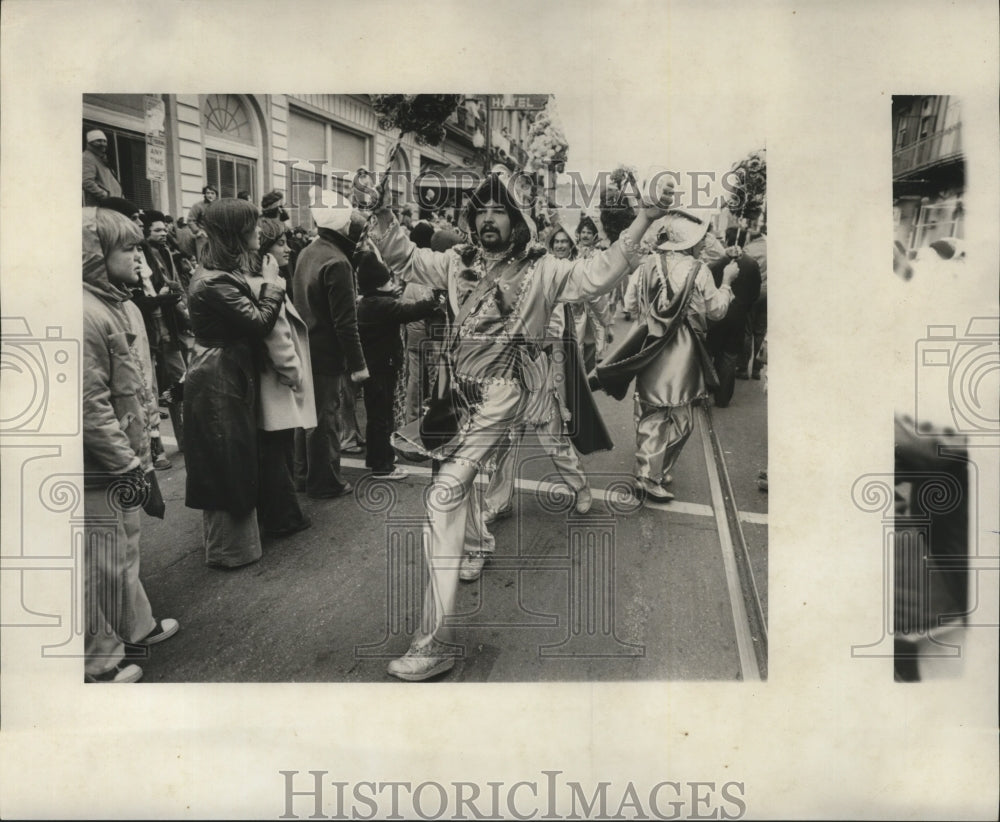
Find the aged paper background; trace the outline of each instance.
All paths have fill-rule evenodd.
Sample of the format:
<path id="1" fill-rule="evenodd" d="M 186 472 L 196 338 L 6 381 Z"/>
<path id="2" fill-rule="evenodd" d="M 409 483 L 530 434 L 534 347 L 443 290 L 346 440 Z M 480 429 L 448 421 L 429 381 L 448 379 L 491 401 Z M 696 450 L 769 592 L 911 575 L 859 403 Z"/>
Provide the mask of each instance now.
<path id="1" fill-rule="evenodd" d="M 594 128 L 655 129 L 676 97 L 699 96 L 708 108 L 743 95 L 765 98 L 769 176 L 770 292 L 770 673 L 764 685 L 679 683 L 523 685 L 146 685 L 126 689 L 82 687 L 79 659 L 42 659 L 39 647 L 62 634 L 58 628 L 5 629 L 2 646 L 2 806 L 3 818 L 277 817 L 285 810 L 281 770 L 327 770 L 330 780 L 540 781 L 546 768 L 582 783 L 651 786 L 663 780 L 742 781 L 749 818 L 996 818 L 997 787 L 997 631 L 980 628 L 958 678 L 905 686 L 893 684 L 891 659 L 851 659 L 851 645 L 875 642 L 882 632 L 881 520 L 851 504 L 851 484 L 865 472 L 892 472 L 892 413 L 913 390 L 913 332 L 928 323 L 965 325 L 971 315 L 997 313 L 998 215 L 998 16 L 994 2 L 802 3 L 509 2 L 473 3 L 54 2 L 14 0 L 3 5 L 2 92 L 2 311 L 79 338 L 79 123 L 82 92 L 533 91 L 615 100 L 616 118 L 594 122 Z M 961 95 L 966 138 L 968 287 L 913 303 L 891 272 L 891 97 L 893 93 Z M 25 526 L 40 543 L 65 545 L 66 526 L 24 523 L 6 459 L 3 476 L 3 551 Z M 981 552 L 996 555 L 996 450 L 981 462 Z M 54 570 L 52 588 L 32 591 L 51 613 L 69 613 L 64 581 Z M 996 573 L 982 575 L 982 621 L 997 623 Z M 80 471 L 78 452 L 68 438 L 60 467 Z M 69 421 L 78 410 L 69 402 L 59 410 Z M 4 596 L 19 593 L 5 573 Z"/>

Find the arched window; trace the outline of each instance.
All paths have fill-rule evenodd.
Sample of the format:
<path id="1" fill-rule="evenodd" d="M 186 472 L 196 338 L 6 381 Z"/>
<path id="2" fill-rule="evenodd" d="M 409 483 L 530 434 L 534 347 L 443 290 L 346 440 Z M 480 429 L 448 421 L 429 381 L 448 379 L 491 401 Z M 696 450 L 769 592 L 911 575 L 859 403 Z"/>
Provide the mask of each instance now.
<path id="1" fill-rule="evenodd" d="M 250 144 L 254 144 L 254 132 L 250 118 L 250 114 L 242 101 L 234 95 L 222 94 L 212 94 L 205 97 L 202 109 L 203 123 L 206 131 L 222 136 L 228 139 Z"/>
<path id="2" fill-rule="evenodd" d="M 249 192 L 251 200 L 256 202 L 259 198 L 257 164 L 260 154 L 260 128 L 254 112 L 245 100 L 236 95 L 226 94 L 211 94 L 203 96 L 201 104 L 202 122 L 205 140 L 206 181 L 217 188 L 220 197 L 235 197 L 240 190 Z"/>

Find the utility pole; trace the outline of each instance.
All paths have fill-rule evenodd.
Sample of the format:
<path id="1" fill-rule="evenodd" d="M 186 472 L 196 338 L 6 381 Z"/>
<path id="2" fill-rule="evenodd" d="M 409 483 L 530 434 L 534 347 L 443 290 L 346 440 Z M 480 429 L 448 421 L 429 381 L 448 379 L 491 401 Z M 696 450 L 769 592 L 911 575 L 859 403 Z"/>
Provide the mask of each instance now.
<path id="1" fill-rule="evenodd" d="M 491 96 L 488 92 L 485 96 L 485 159 L 484 174 L 488 174 L 492 165 L 491 158 L 492 143 L 491 138 L 492 125 L 491 122 Z"/>

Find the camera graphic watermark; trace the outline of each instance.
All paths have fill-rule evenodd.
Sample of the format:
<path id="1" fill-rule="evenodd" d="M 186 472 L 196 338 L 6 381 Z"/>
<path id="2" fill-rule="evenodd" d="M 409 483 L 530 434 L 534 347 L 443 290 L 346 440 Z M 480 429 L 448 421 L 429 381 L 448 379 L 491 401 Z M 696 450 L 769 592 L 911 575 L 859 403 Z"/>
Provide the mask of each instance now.
<path id="1" fill-rule="evenodd" d="M 5 317 L 0 320 L 0 375 L 3 381 L 3 399 L 0 405 L 0 433 L 3 437 L 20 436 L 36 437 L 51 436 L 74 436 L 80 434 L 80 348 L 79 341 L 63 338 L 61 326 L 46 326 L 44 336 L 33 335 L 24 317 Z"/>
<path id="2" fill-rule="evenodd" d="M 1000 405 L 997 400 L 1000 395 L 1000 317 L 973 317 L 969 322 L 964 336 L 959 336 L 955 325 L 932 325 L 927 327 L 927 337 L 916 342 L 915 353 L 916 378 L 915 399 L 916 419 L 920 421 L 940 417 L 941 399 L 946 397 L 951 419 L 939 421 L 946 433 L 957 433 L 972 437 L 997 437 L 1000 433 Z M 930 425 L 918 425 L 915 432 L 921 435 L 936 436 Z"/>
<path id="3" fill-rule="evenodd" d="M 83 606 L 77 593 L 83 589 L 83 541 L 75 529 L 82 521 L 82 476 L 58 473 L 51 461 L 64 457 L 65 439 L 80 434 L 80 341 L 66 338 L 59 326 L 46 326 L 42 335 L 36 335 L 25 317 L 3 317 L 0 338 L 0 379 L 4 388 L 0 397 L 0 452 L 3 456 L 4 494 L 3 552 L 0 556 L 0 577 L 3 587 L 0 627 L 59 628 L 65 632 L 61 640 L 40 646 L 42 656 L 77 656 L 74 642 L 83 632 Z M 53 541 L 49 535 L 53 529 L 65 537 Z"/>
<path id="4" fill-rule="evenodd" d="M 1000 437 L 1000 317 L 973 317 L 960 338 L 954 325 L 929 325 L 926 338 L 915 342 L 915 407 L 909 411 L 895 414 L 895 470 L 891 473 L 875 473 L 859 476 L 852 489 L 852 502 L 860 509 L 880 516 L 882 528 L 881 553 L 882 592 L 880 637 L 876 641 L 851 646 L 853 657 L 894 657 L 897 681 L 917 681 L 920 677 L 916 663 L 919 658 L 962 658 L 969 639 L 964 629 L 998 626 L 982 606 L 1000 568 L 1000 557 L 995 547 L 996 529 L 986 521 L 996 513 L 994 500 L 980 508 L 980 493 L 992 487 L 993 476 L 980 476 L 980 460 L 991 465 Z M 991 546 L 986 549 L 979 543 L 985 539 Z"/>

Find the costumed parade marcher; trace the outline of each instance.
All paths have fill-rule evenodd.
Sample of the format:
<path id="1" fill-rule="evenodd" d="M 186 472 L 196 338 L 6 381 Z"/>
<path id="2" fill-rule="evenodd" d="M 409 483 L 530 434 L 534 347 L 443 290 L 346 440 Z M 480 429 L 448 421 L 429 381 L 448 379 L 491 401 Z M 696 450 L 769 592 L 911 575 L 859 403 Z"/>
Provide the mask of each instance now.
<path id="1" fill-rule="evenodd" d="M 708 221 L 684 209 L 671 209 L 664 220 L 657 247 L 661 254 L 648 258 L 636 272 L 635 285 L 638 298 L 638 318 L 635 325 L 597 367 L 592 383 L 619 401 L 625 397 L 632 380 L 636 379 L 635 404 L 636 438 L 635 488 L 637 495 L 655 502 L 667 502 L 675 498 L 664 486 L 673 481 L 670 473 L 693 429 L 693 403 L 705 399 L 718 383 L 704 344 L 707 321 L 724 318 L 732 297 L 730 284 L 740 270 L 734 261 L 724 268 L 721 287 L 716 288 L 710 270 L 698 259 L 705 247 Z"/>
<path id="2" fill-rule="evenodd" d="M 386 207 L 378 211 L 380 250 L 387 264 L 407 279 L 448 290 L 450 304 L 455 313 L 452 337 L 445 346 L 445 367 L 452 377 L 451 391 L 440 396 L 455 409 L 457 426 L 432 427 L 434 404 L 419 421 L 396 433 L 396 445 L 426 454 L 441 462 L 428 492 L 429 521 L 425 538 L 430 575 L 420 626 L 407 654 L 389 664 L 388 673 L 408 681 L 423 680 L 451 669 L 459 648 L 446 642 L 445 619 L 453 613 L 464 546 L 488 551 L 493 540 L 485 531 L 476 493 L 470 493 L 477 472 L 491 463 L 500 440 L 513 429 L 539 414 L 538 406 L 549 398 L 544 390 L 545 356 L 540 344 L 556 302 L 594 298 L 608 291 L 640 262 L 640 239 L 652 220 L 664 213 L 658 205 L 642 209 L 633 226 L 611 248 L 583 261 L 557 260 L 534 243 L 535 229 L 521 196 L 502 175 L 493 172 L 473 195 L 464 215 L 473 242 L 442 253 L 416 247 Z"/>
<path id="3" fill-rule="evenodd" d="M 526 426 L 533 429 L 545 454 L 550 457 L 562 479 L 574 495 L 574 509 L 578 515 L 590 511 L 593 499 L 588 480 L 577 455 L 612 449 L 613 444 L 587 384 L 585 361 L 576 338 L 574 304 L 557 304 L 548 324 L 544 343 L 549 365 L 544 388 L 550 399 L 548 406 L 542 405 L 542 419 L 529 421 Z M 487 525 L 511 513 L 518 463 L 517 457 L 525 430 L 521 429 L 501 441 L 497 456 L 497 463 L 484 496 L 484 516 Z M 576 245 L 565 229 L 557 227 L 550 234 L 546 245 L 556 259 L 576 259 Z M 461 577 L 467 580 L 478 578 L 482 565 L 472 560 L 463 567 Z M 607 301 L 603 295 L 593 302 Z"/>

